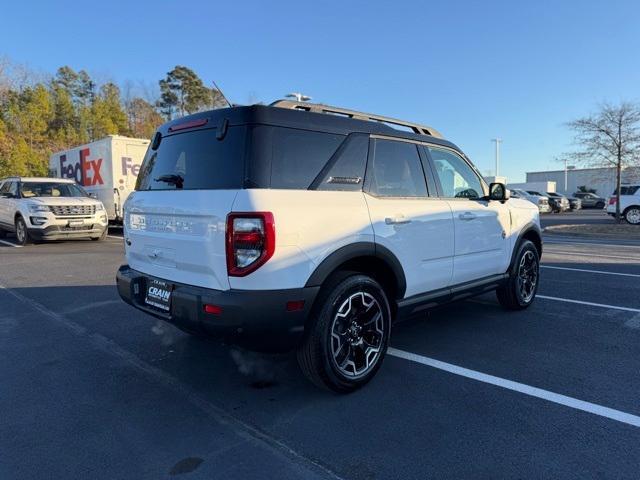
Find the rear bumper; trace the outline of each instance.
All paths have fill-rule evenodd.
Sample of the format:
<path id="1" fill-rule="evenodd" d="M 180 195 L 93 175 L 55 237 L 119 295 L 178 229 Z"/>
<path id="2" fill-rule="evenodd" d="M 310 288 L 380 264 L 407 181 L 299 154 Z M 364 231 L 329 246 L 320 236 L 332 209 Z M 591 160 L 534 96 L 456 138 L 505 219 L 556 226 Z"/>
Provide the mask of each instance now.
<path id="1" fill-rule="evenodd" d="M 270 290 L 232 290 L 221 291 L 172 282 L 174 286 L 171 296 L 170 312 L 163 312 L 144 303 L 147 280 L 153 277 L 132 269 L 127 265 L 122 265 L 116 275 L 118 292 L 123 300 L 136 308 L 157 318 L 167 321 L 188 332 L 218 337 L 256 349 L 278 349 L 295 345 L 303 333 L 306 320 L 320 287 L 308 287 L 296 289 Z M 304 301 L 303 309 L 287 312 L 287 303 L 291 301 Z M 204 304 L 215 305 L 222 311 L 218 314 L 205 313 Z"/>

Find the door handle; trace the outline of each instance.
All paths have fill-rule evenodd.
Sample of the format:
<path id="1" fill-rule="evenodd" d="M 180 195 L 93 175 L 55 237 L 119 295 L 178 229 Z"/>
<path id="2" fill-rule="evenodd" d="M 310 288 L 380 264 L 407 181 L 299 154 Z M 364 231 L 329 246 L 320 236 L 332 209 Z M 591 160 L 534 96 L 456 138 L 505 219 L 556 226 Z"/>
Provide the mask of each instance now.
<path id="1" fill-rule="evenodd" d="M 386 217 L 385 220 L 385 224 L 389 225 L 396 224 L 406 224 L 411 222 L 411 219 L 402 215 L 397 215 L 393 217 Z"/>
<path id="2" fill-rule="evenodd" d="M 471 212 L 465 212 L 459 215 L 459 219 L 465 221 L 470 221 L 476 219 L 477 217 L 478 216 Z"/>

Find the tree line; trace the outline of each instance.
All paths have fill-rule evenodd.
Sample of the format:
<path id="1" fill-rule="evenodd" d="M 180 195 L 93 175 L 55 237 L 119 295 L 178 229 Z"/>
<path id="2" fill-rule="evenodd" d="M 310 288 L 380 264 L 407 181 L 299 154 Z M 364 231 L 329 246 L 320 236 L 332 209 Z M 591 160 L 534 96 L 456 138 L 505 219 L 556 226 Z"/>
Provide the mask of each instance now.
<path id="1" fill-rule="evenodd" d="M 120 86 L 110 81 L 99 84 L 84 70 L 76 71 L 68 66 L 60 67 L 54 75 L 37 80 L 32 72 L 25 72 L 6 61 L 0 61 L 0 178 L 7 175 L 46 176 L 48 172 L 48 160 L 51 153 L 96 140 L 108 135 L 122 135 L 149 139 L 159 125 L 170 119 L 199 111 L 221 107 L 227 103 L 217 89 L 207 87 L 194 71 L 184 66 L 177 66 L 158 82 L 159 88 L 159 98 L 146 98 L 142 95 L 123 95 Z"/>

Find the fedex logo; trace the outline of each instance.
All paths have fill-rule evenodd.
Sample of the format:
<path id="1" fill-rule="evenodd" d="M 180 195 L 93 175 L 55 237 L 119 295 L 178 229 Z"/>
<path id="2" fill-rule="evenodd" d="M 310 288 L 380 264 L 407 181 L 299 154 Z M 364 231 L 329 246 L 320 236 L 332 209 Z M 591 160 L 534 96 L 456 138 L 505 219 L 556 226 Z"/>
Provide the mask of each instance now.
<path id="1" fill-rule="evenodd" d="M 138 175 L 140 168 L 140 164 L 134 164 L 131 158 L 127 157 L 122 157 L 121 159 L 122 175 L 127 176 L 129 172 L 134 176 Z"/>
<path id="2" fill-rule="evenodd" d="M 59 159 L 60 171 L 61 178 L 73 178 L 79 185 L 88 186 L 103 185 L 104 182 L 101 175 L 102 158 L 96 159 L 89 159 L 90 153 L 90 149 L 86 148 L 79 151 L 79 159 L 76 163 L 67 162 L 67 154 L 61 155 Z"/>

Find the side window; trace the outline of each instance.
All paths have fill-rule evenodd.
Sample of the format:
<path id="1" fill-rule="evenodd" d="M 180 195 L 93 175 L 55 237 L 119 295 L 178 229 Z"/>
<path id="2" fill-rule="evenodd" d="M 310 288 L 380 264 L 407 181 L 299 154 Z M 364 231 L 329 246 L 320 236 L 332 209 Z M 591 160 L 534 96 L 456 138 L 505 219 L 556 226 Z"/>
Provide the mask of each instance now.
<path id="1" fill-rule="evenodd" d="M 338 150 L 330 162 L 320 173 L 312 186 L 318 190 L 331 191 L 361 191 L 362 189 L 366 166 L 367 157 L 369 145 L 369 136 L 362 134 L 351 134 Z"/>
<path id="2" fill-rule="evenodd" d="M 463 198 L 476 199 L 484 196 L 484 190 L 483 185 L 476 173 L 467 163 L 464 159 L 448 150 L 432 147 L 428 147 L 435 169 L 436 176 L 438 177 L 442 190 L 442 196 L 446 198 Z"/>
<path id="3" fill-rule="evenodd" d="M 5 194 L 8 192 L 9 188 L 9 184 L 10 182 L 6 181 L 8 182 L 0 183 L 0 195 Z"/>
<path id="4" fill-rule="evenodd" d="M 14 198 L 17 197 L 18 193 L 18 183 L 14 181 L 12 182 L 8 182 L 8 187 L 9 185 L 8 191 Z"/>
<path id="5" fill-rule="evenodd" d="M 271 175 L 270 187 L 276 189 L 295 189 L 308 188 L 312 182 L 332 156 L 344 139 L 343 135 L 286 128 L 273 128 L 272 146 Z"/>
<path id="6" fill-rule="evenodd" d="M 376 139 L 374 145 L 374 153 L 372 165 L 368 169 L 369 192 L 373 195 L 384 197 L 428 197 L 424 174 L 416 145 L 411 143 L 388 140 Z"/>

